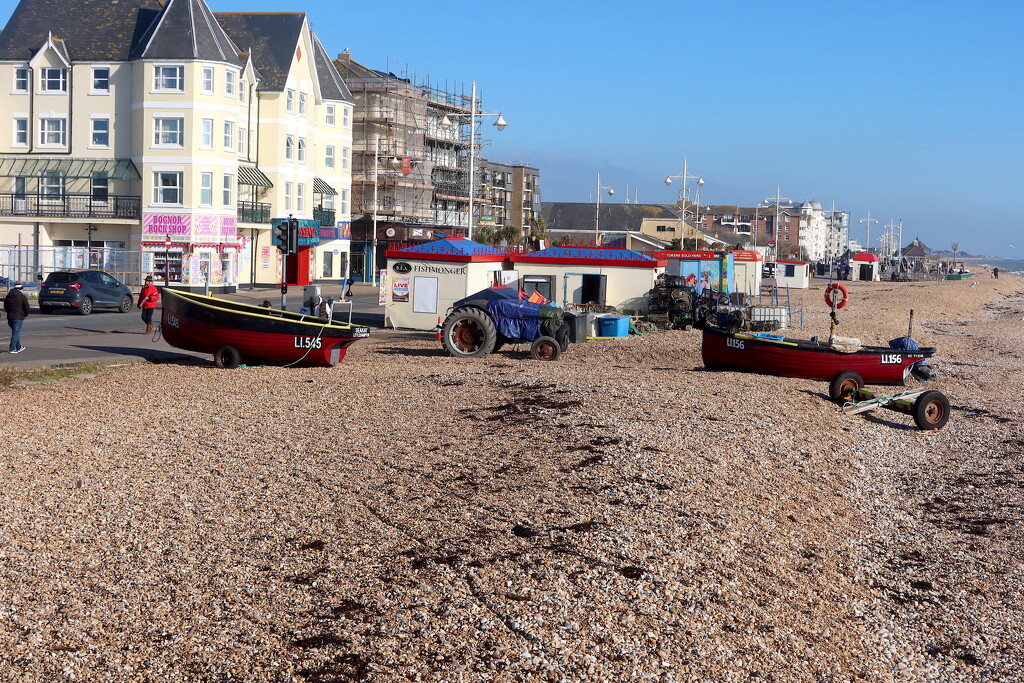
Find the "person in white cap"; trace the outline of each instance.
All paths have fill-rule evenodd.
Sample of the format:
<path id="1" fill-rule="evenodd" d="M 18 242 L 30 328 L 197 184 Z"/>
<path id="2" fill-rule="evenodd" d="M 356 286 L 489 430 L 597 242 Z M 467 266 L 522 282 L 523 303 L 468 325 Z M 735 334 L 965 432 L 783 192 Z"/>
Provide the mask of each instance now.
<path id="1" fill-rule="evenodd" d="M 4 309 L 7 314 L 9 325 L 11 329 L 11 337 L 9 347 L 10 353 L 19 353 L 25 350 L 20 341 L 20 334 L 24 321 L 28 317 L 30 309 L 29 302 L 23 291 L 23 286 L 22 282 L 16 282 L 12 289 L 11 288 L 4 300 Z"/>

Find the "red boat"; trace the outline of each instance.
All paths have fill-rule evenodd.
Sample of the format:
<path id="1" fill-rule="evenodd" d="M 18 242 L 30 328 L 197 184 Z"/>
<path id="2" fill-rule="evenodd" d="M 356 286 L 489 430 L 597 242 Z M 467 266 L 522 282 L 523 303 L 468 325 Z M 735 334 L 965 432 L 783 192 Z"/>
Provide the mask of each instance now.
<path id="1" fill-rule="evenodd" d="M 840 346 L 824 342 L 786 338 L 785 336 L 760 333 L 734 332 L 710 326 L 703 328 L 702 355 L 705 366 L 710 369 L 739 369 L 780 376 L 830 381 L 843 371 L 854 371 L 868 384 L 903 385 L 915 364 L 933 356 L 937 350 L 933 347 L 906 350 L 874 346 L 861 346 L 848 352 L 837 350 Z"/>
<path id="2" fill-rule="evenodd" d="M 163 306 L 161 333 L 168 343 L 175 347 L 191 351 L 212 353 L 217 367 L 234 368 L 242 364 L 284 366 L 332 366 L 343 359 L 348 346 L 360 339 L 369 337 L 369 328 L 331 321 L 326 318 L 267 308 L 166 288 L 162 290 Z"/>

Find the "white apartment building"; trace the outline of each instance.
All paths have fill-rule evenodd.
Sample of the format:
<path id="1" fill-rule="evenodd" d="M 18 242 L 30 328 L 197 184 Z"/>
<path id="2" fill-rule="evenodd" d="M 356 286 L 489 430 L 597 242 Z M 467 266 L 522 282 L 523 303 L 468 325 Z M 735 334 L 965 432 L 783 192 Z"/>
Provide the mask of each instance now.
<path id="1" fill-rule="evenodd" d="M 40 276 L 53 269 L 99 266 L 129 274 L 152 273 L 159 282 L 177 287 L 228 291 L 247 284 L 279 283 L 282 259 L 272 243 L 272 221 L 294 216 L 303 227 L 299 254 L 287 258 L 290 283 L 339 281 L 347 276 L 350 235 L 349 198 L 351 188 L 352 98 L 302 12 L 213 14 L 203 0 L 128 0 L 55 4 L 47 0 L 21 0 L 0 37 L 0 92 L 9 94 L 0 105 L 0 119 L 9 120 L 9 135 L 0 134 L 0 246 L 27 254 Z"/>

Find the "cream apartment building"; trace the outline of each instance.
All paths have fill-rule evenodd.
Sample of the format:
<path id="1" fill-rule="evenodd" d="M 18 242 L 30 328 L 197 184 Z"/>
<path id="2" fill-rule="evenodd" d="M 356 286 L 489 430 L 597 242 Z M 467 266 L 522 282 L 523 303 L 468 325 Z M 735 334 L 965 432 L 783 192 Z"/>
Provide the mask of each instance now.
<path id="1" fill-rule="evenodd" d="M 290 283 L 341 281 L 347 274 L 350 223 L 348 201 L 351 184 L 351 97 L 303 13 L 214 13 L 200 0 L 53 3 L 49 0 L 22 0 L 0 36 L 0 92 L 11 93 L 0 106 L 0 116 L 10 121 L 10 137 L 0 142 L 0 249 L 15 249 L 42 274 L 58 268 L 96 266 L 154 275 L 158 281 L 181 287 L 228 291 L 241 285 L 279 283 L 282 260 L 271 239 L 273 221 L 295 216 L 303 227 L 300 253 L 287 258 Z"/>

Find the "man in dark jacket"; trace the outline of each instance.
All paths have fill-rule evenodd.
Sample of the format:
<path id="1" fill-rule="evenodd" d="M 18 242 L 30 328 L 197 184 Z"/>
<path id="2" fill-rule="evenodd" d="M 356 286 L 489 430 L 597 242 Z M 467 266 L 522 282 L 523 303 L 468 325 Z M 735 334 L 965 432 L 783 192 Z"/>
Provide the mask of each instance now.
<path id="1" fill-rule="evenodd" d="M 4 309 L 8 318 L 8 324 L 11 329 L 11 338 L 9 348 L 10 353 L 19 353 L 25 349 L 20 342 L 20 333 L 24 320 L 28 317 L 30 309 L 28 299 L 24 294 L 22 283 L 17 282 L 4 299 Z"/>

